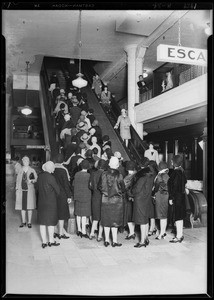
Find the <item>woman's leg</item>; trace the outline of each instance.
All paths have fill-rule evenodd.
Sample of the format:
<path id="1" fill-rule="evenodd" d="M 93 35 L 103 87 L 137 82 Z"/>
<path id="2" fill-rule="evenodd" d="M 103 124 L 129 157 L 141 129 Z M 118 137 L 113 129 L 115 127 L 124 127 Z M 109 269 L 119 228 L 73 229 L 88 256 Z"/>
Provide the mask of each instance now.
<path id="1" fill-rule="evenodd" d="M 21 210 L 21 215 L 22 223 L 26 223 L 26 210 Z"/>
<path id="2" fill-rule="evenodd" d="M 40 225 L 40 234 L 42 239 L 42 243 L 46 244 L 47 242 L 47 241 L 46 226 L 44 225 Z"/>
<path id="3" fill-rule="evenodd" d="M 135 234 L 134 229 L 135 229 L 135 225 L 134 222 L 129 222 L 127 223 L 129 230 L 129 235 L 128 236 L 134 235 Z"/>
<path id="4" fill-rule="evenodd" d="M 109 241 L 110 227 L 104 227 L 105 238 L 105 242 L 109 242 Z"/>
<path id="5" fill-rule="evenodd" d="M 32 210 L 28 210 L 28 224 L 31 224 L 32 216 Z"/>
<path id="6" fill-rule="evenodd" d="M 148 239 L 149 223 L 148 222 L 145 227 L 145 234 L 146 238 L 144 239 Z"/>
<path id="7" fill-rule="evenodd" d="M 166 233 L 167 219 L 160 219 L 160 234 L 161 236 L 165 234 Z"/>
<path id="8" fill-rule="evenodd" d="M 54 243 L 54 226 L 47 226 L 48 230 L 49 241 L 50 243 Z"/>
<path id="9" fill-rule="evenodd" d="M 82 232 L 81 223 L 81 217 L 80 216 L 76 216 L 77 230 L 78 232 Z"/>
<path id="10" fill-rule="evenodd" d="M 127 148 L 128 146 L 128 139 L 125 139 L 125 144 Z"/>
<path id="11" fill-rule="evenodd" d="M 176 227 L 177 233 L 176 237 L 179 239 L 183 236 L 183 220 L 179 220 L 174 223 L 176 223 Z"/>
<path id="12" fill-rule="evenodd" d="M 144 225 L 140 225 L 141 237 L 140 242 L 142 245 L 145 241 L 146 237 L 146 226 L 149 224 L 142 224 Z"/>
<path id="13" fill-rule="evenodd" d="M 114 227 L 111 227 L 112 236 L 113 242 L 113 243 L 117 243 L 117 238 L 118 228 Z"/>
<path id="14" fill-rule="evenodd" d="M 99 228 L 98 235 L 98 239 L 102 239 L 103 229 L 103 225 L 102 227 L 101 223 L 99 223 Z"/>
<path id="15" fill-rule="evenodd" d="M 82 216 L 81 220 L 82 222 L 82 234 L 86 234 L 86 227 L 87 217 L 86 216 Z"/>
<path id="16" fill-rule="evenodd" d="M 155 220 L 156 219 L 152 218 L 150 220 L 150 225 L 149 232 L 153 232 L 155 229 Z"/>
<path id="17" fill-rule="evenodd" d="M 97 228 L 98 222 L 97 220 L 93 220 L 92 224 L 91 233 L 90 231 L 90 236 L 94 236 L 94 232 Z"/>
<path id="18" fill-rule="evenodd" d="M 63 235 L 63 234 L 64 220 L 60 220 L 58 221 L 59 229 L 59 235 Z"/>

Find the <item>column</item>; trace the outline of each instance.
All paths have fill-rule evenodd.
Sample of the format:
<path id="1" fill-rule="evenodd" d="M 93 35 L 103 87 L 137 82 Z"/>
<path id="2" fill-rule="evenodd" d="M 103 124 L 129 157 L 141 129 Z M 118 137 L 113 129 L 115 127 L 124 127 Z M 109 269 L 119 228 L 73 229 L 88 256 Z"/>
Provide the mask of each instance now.
<path id="1" fill-rule="evenodd" d="M 175 146 L 174 153 L 176 156 L 178 153 L 178 146 L 179 148 L 178 144 L 178 140 L 175 140 L 174 143 Z"/>
<path id="2" fill-rule="evenodd" d="M 198 174 L 198 158 L 197 151 L 198 143 L 198 139 L 196 136 L 194 139 L 194 174 L 195 178 L 193 179 L 196 179 L 198 175 L 197 172 Z"/>
<path id="3" fill-rule="evenodd" d="M 168 159 L 168 141 L 165 141 L 164 157 L 166 163 Z"/>
<path id="4" fill-rule="evenodd" d="M 132 125 L 135 129 L 141 138 L 142 140 L 143 138 L 143 123 L 136 123 L 135 118 L 135 113 L 134 109 L 135 103 L 139 103 L 139 93 L 137 84 L 138 78 L 138 76 L 142 74 L 143 66 L 143 56 L 144 58 L 146 48 L 140 48 L 138 55 L 139 56 L 136 56 L 137 44 L 132 44 L 125 47 L 125 50 L 127 54 L 128 58 L 128 114 Z"/>
<path id="5" fill-rule="evenodd" d="M 204 130 L 202 137 L 203 139 L 203 192 L 206 199 L 207 199 L 207 127 L 205 127 Z"/>

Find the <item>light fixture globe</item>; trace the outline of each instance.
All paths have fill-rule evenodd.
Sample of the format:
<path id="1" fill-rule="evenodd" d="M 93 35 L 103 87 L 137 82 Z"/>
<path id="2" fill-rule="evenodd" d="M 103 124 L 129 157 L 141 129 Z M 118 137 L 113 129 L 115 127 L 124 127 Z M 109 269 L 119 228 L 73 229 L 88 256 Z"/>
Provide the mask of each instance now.
<path id="1" fill-rule="evenodd" d="M 84 75 L 82 73 L 78 73 L 77 76 L 78 78 L 72 81 L 73 86 L 78 88 L 80 89 L 86 86 L 87 86 L 87 81 L 82 78 Z"/>
<path id="2" fill-rule="evenodd" d="M 26 105 L 21 109 L 21 113 L 27 116 L 28 114 L 29 116 L 32 112 L 32 109 L 27 105 Z"/>

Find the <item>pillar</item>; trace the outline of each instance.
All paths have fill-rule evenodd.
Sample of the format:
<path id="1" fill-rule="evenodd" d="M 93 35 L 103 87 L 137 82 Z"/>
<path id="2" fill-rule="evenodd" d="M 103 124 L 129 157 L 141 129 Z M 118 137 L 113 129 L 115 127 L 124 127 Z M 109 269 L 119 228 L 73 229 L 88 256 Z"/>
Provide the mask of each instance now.
<path id="1" fill-rule="evenodd" d="M 128 60 L 128 114 L 132 125 L 135 129 L 141 138 L 142 140 L 143 138 L 143 123 L 136 123 L 135 118 L 135 113 L 134 109 L 135 103 L 139 103 L 139 93 L 137 84 L 138 78 L 138 76 L 142 74 L 143 72 L 143 62 L 146 49 L 146 48 L 141 47 L 138 52 L 138 55 L 136 55 L 137 46 L 139 45 L 135 44 L 132 44 L 125 47 L 125 50 L 127 54 Z"/>
<path id="2" fill-rule="evenodd" d="M 168 159 L 168 141 L 165 141 L 164 157 L 166 163 Z"/>
<path id="3" fill-rule="evenodd" d="M 198 175 L 197 172 L 198 174 L 198 157 L 197 153 L 198 143 L 198 139 L 196 136 L 194 139 L 194 174 L 195 178 L 193 179 L 196 179 Z"/>
<path id="4" fill-rule="evenodd" d="M 207 127 L 205 127 L 204 130 L 202 137 L 203 139 L 203 192 L 206 199 L 207 199 Z"/>
<path id="5" fill-rule="evenodd" d="M 178 146 L 178 140 L 175 140 L 174 143 L 175 146 L 174 153 L 176 156 L 178 153 L 179 144 Z"/>

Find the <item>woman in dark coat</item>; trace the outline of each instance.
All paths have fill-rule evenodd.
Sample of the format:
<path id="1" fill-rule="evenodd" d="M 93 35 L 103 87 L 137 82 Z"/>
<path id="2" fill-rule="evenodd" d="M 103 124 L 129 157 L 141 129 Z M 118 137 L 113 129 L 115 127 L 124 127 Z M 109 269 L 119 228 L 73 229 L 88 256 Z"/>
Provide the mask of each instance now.
<path id="1" fill-rule="evenodd" d="M 155 222 L 155 208 L 154 199 L 152 196 L 149 202 L 149 211 L 148 209 L 150 223 L 149 227 L 148 236 L 150 236 L 154 235 L 157 231 L 156 225 Z M 149 166 L 151 170 L 153 173 L 153 178 L 155 181 L 155 178 L 158 172 L 158 167 L 156 161 L 152 160 L 149 161 Z M 153 184 L 153 188 L 154 190 L 154 186 Z"/>
<path id="2" fill-rule="evenodd" d="M 89 184 L 90 174 L 87 172 L 90 167 L 89 163 L 86 159 L 81 162 L 80 166 L 83 169 L 75 174 L 73 183 L 74 189 L 74 214 L 76 215 L 77 227 L 78 229 L 77 234 L 78 236 L 88 238 L 88 236 L 86 233 L 86 225 L 87 217 L 91 217 L 91 191 L 89 188 Z"/>
<path id="3" fill-rule="evenodd" d="M 92 191 L 92 220 L 93 220 L 90 234 L 89 239 L 91 239 L 95 237 L 94 233 L 97 228 L 98 222 L 100 221 L 101 217 L 101 205 L 102 195 L 99 189 L 98 190 L 98 185 L 102 174 L 107 168 L 107 163 L 105 160 L 101 159 L 98 162 L 97 170 L 95 170 L 91 172 L 90 181 L 90 188 Z M 103 227 L 100 223 L 99 226 L 99 230 L 97 240 L 99 243 L 102 239 Z"/>
<path id="4" fill-rule="evenodd" d="M 163 161 L 159 163 L 158 167 L 159 171 L 158 174 L 155 179 L 154 186 L 154 191 L 153 189 L 155 202 L 156 219 L 160 219 L 160 231 L 159 236 L 156 237 L 157 240 L 164 239 L 166 235 L 167 218 L 168 212 L 168 202 L 169 198 L 168 189 L 168 184 L 169 176 L 168 174 L 169 170 L 166 162 Z"/>
<path id="5" fill-rule="evenodd" d="M 54 232 L 54 236 L 59 238 L 60 240 L 61 238 L 65 239 L 70 238 L 65 234 L 64 225 L 64 221 L 69 219 L 69 217 L 70 217 L 68 204 L 72 203 L 71 202 L 71 195 L 70 182 L 69 184 L 70 177 L 68 171 L 63 165 L 64 158 L 63 154 L 58 154 L 54 160 L 55 164 L 55 168 L 54 175 L 57 182 L 60 188 L 60 193 L 57 198 L 58 216 L 58 234 Z"/>
<path id="6" fill-rule="evenodd" d="M 186 176 L 184 172 L 184 169 L 181 167 L 182 163 L 182 157 L 179 155 L 175 155 L 173 158 L 172 162 L 174 169 L 174 170 L 171 174 L 168 182 L 169 192 L 169 204 L 174 206 L 174 208 L 173 212 L 174 212 L 173 218 L 175 222 L 176 226 L 176 237 L 171 240 L 172 243 L 182 242 L 184 238 L 183 235 L 183 221 L 185 217 L 186 212 L 185 199 L 185 186 L 187 182 Z"/>
<path id="7" fill-rule="evenodd" d="M 55 177 L 50 173 L 53 173 L 55 168 L 53 161 L 49 161 L 43 164 L 42 168 L 44 172 L 39 174 L 38 181 L 38 214 L 37 212 L 38 223 L 40 226 L 40 232 L 42 240 L 42 248 L 45 248 L 47 245 L 46 228 L 48 230 L 49 240 L 48 246 L 56 246 L 61 245 L 54 240 L 54 226 L 56 226 L 58 221 L 57 206 L 57 197 L 60 193 L 60 188 L 57 183 Z"/>
<path id="8" fill-rule="evenodd" d="M 134 231 L 135 229 L 135 225 L 133 221 L 132 223 L 133 205 L 133 196 L 131 192 L 132 187 L 134 182 L 134 178 L 136 173 L 136 167 L 134 162 L 132 161 L 128 161 L 126 164 L 126 170 L 128 171 L 128 175 L 124 178 L 125 189 L 126 189 L 124 200 L 124 226 L 128 225 L 129 230 L 129 234 L 128 234 L 125 239 L 127 240 L 134 239 L 136 235 Z"/>
<path id="9" fill-rule="evenodd" d="M 100 189 L 102 193 L 101 216 L 101 223 L 104 228 L 105 236 L 105 240 L 104 244 L 106 247 L 110 244 L 109 239 L 110 229 L 111 229 L 113 241 L 112 242 L 112 247 L 118 246 L 122 246 L 122 244 L 117 242 L 117 237 L 118 227 L 123 226 L 123 194 L 125 191 L 125 187 L 123 179 L 123 176 L 119 173 L 118 169 L 119 165 L 119 161 L 118 158 L 113 156 L 109 161 L 109 165 L 110 169 L 102 173 L 100 185 Z"/>
<path id="10" fill-rule="evenodd" d="M 144 158 L 143 166 L 141 170 L 135 175 L 136 181 L 133 187 L 132 192 L 134 198 L 133 215 L 133 222 L 140 225 L 141 236 L 140 243 L 138 243 L 133 247 L 139 248 L 143 246 L 146 247 L 149 243 L 147 235 L 148 235 L 149 213 L 148 214 L 149 206 L 149 201 L 151 201 L 151 197 L 153 184 L 153 173 L 149 167 L 148 168 L 149 160 L 146 158 Z"/>

